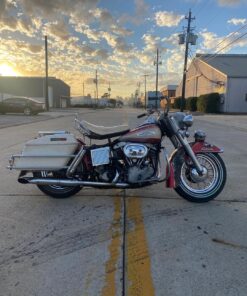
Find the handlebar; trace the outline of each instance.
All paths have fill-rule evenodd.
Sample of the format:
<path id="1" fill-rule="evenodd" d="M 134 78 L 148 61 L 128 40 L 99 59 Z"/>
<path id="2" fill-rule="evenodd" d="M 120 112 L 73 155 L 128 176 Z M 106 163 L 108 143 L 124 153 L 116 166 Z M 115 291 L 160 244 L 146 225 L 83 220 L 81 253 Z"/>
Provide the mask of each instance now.
<path id="1" fill-rule="evenodd" d="M 156 112 L 156 110 L 149 110 L 145 113 L 141 114 L 137 116 L 137 118 L 141 118 L 145 116 L 148 116 Z"/>
<path id="2" fill-rule="evenodd" d="M 137 118 L 141 118 L 147 115 L 147 113 L 145 113 L 138 115 Z"/>

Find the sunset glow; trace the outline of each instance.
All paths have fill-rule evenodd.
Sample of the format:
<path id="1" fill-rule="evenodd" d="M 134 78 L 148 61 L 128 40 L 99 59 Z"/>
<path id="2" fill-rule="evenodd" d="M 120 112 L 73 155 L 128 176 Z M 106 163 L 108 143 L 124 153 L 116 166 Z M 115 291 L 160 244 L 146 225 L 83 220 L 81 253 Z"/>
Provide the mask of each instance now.
<path id="1" fill-rule="evenodd" d="M 146 90 L 154 90 L 156 86 L 156 70 L 154 63 L 158 47 L 162 64 L 159 68 L 159 89 L 169 84 L 175 85 L 180 83 L 182 79 L 185 47 L 178 43 L 178 34 L 182 33 L 186 27 L 188 13 L 191 8 L 193 19 L 191 26 L 198 38 L 195 46 L 190 46 L 189 57 L 189 63 L 197 53 L 245 54 L 247 50 L 247 19 L 246 14 L 247 2 L 243 0 L 214 0 L 210 1 L 194 0 L 182 0 L 170 1 L 152 0 L 109 1 L 91 0 L 55 1 L 39 0 L 3 0 L 4 8 L 0 17 L 0 75 L 4 75 L 45 76 L 45 44 L 44 35 L 48 37 L 49 76 L 56 77 L 64 81 L 70 86 L 72 95 L 88 95 L 95 96 L 96 86 L 94 82 L 96 70 L 98 74 L 98 92 L 100 97 L 108 91 L 109 83 L 111 87 L 111 97 L 131 97 L 138 91 L 144 94 L 144 74 L 148 74 L 146 81 Z"/>
<path id="2" fill-rule="evenodd" d="M 6 64 L 1 64 L 0 67 L 0 75 L 5 76 L 18 76 L 19 74 L 18 72 L 13 69 L 10 65 Z"/>

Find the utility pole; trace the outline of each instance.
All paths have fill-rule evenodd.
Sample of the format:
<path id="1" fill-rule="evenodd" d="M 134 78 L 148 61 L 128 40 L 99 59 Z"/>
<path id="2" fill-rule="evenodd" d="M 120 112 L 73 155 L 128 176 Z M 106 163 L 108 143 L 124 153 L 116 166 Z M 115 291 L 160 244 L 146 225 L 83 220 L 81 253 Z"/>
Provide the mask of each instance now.
<path id="1" fill-rule="evenodd" d="M 46 111 L 49 111 L 49 106 L 48 89 L 48 47 L 47 36 L 45 36 L 45 67 L 46 71 L 45 82 L 45 103 Z"/>
<path id="2" fill-rule="evenodd" d="M 191 33 L 191 21 L 196 19 L 195 18 L 194 16 L 192 19 L 191 14 L 191 9 L 189 12 L 189 16 L 184 18 L 188 20 L 187 32 L 186 30 L 185 53 L 184 64 L 183 73 L 182 90 L 182 94 L 180 104 L 180 111 L 183 112 L 184 107 L 185 103 L 185 99 L 186 83 L 187 65 L 188 55 L 189 43 L 195 45 L 195 44 L 197 37 L 197 36 Z M 181 42 L 180 44 L 182 44 Z"/>
<path id="3" fill-rule="evenodd" d="M 96 69 L 96 77 L 95 75 L 96 79 L 95 77 L 96 91 L 96 95 L 97 103 L 98 105 L 98 74 Z"/>
<path id="4" fill-rule="evenodd" d="M 158 106 L 158 77 L 159 65 L 163 64 L 161 63 L 163 62 L 159 61 L 160 56 L 159 55 L 159 50 L 157 47 L 157 50 L 156 61 L 154 61 L 154 65 L 156 65 L 156 95 L 155 106 L 156 110 Z"/>
<path id="5" fill-rule="evenodd" d="M 83 83 L 83 99 L 85 96 L 85 89 L 84 80 Z"/>
<path id="6" fill-rule="evenodd" d="M 109 100 L 111 96 L 111 90 L 110 81 L 109 83 L 108 92 L 109 96 Z"/>
<path id="7" fill-rule="evenodd" d="M 145 103 L 144 107 L 146 110 L 147 106 L 147 96 L 146 92 L 147 94 L 146 87 L 146 77 L 151 76 L 148 74 L 144 74 L 143 77 L 144 75 L 144 80 L 145 94 Z"/>

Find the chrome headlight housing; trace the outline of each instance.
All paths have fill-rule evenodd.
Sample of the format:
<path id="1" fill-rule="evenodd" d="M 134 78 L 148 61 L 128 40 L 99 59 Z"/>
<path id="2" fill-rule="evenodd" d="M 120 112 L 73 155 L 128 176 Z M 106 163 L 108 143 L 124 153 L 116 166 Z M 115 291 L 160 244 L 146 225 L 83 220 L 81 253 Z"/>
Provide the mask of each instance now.
<path id="1" fill-rule="evenodd" d="M 190 114 L 186 115 L 185 115 L 183 119 L 183 123 L 188 127 L 191 127 L 193 124 L 193 116 Z"/>
<path id="2" fill-rule="evenodd" d="M 193 122 L 193 116 L 190 114 L 186 115 L 185 113 L 181 112 L 176 112 L 173 116 L 173 117 L 175 120 L 177 124 L 180 129 L 185 129 L 185 127 L 189 127 L 192 126 Z"/>

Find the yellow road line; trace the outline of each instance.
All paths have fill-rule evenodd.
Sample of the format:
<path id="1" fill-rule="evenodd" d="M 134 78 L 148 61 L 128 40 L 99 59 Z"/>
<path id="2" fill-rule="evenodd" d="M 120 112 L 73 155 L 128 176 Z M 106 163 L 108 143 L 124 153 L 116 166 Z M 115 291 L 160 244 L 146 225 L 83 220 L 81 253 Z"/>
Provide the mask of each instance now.
<path id="1" fill-rule="evenodd" d="M 127 230 L 127 263 L 126 267 L 127 271 L 128 287 L 126 290 L 128 291 L 127 296 L 151 296 L 155 295 L 153 283 L 151 273 L 151 266 L 147 243 L 141 208 L 141 204 L 140 199 L 130 197 L 127 201 L 127 216 L 128 222 L 130 229 Z"/>
<path id="2" fill-rule="evenodd" d="M 113 221 L 110 232 L 111 230 L 112 239 L 109 248 L 110 257 L 106 263 L 105 269 L 106 273 L 106 278 L 105 282 L 106 282 L 101 295 L 104 296 L 116 296 L 116 268 L 117 262 L 120 254 L 121 244 L 121 232 L 120 228 L 121 210 L 121 201 L 120 197 L 115 197 L 114 202 L 114 214 Z"/>

